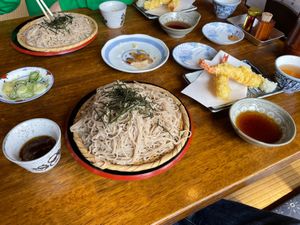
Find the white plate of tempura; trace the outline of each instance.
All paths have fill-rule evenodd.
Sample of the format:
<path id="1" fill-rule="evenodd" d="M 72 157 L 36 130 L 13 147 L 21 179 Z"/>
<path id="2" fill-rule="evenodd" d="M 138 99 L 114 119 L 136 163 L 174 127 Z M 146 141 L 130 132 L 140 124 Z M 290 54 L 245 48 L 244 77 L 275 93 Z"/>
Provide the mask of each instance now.
<path id="1" fill-rule="evenodd" d="M 137 0 L 133 5 L 144 15 L 148 18 L 150 19 L 154 19 L 168 12 L 177 11 L 187 12 L 190 11 L 195 10 L 198 8 L 192 4 L 196 1 L 194 0 L 146 0 Z"/>
<path id="2" fill-rule="evenodd" d="M 210 111 L 216 112 L 220 106 L 230 105 L 237 100 L 247 97 L 248 88 L 257 88 L 266 93 L 272 93 L 277 87 L 277 83 L 270 81 L 259 74 L 254 73 L 249 65 L 241 61 L 221 50 L 213 59 L 212 61 L 202 60 L 201 66 L 204 68 L 204 71 L 197 71 L 191 74 L 195 76 L 201 74 L 197 79 L 185 88 L 182 93 L 194 99 L 203 105 L 208 108 L 217 109 Z"/>

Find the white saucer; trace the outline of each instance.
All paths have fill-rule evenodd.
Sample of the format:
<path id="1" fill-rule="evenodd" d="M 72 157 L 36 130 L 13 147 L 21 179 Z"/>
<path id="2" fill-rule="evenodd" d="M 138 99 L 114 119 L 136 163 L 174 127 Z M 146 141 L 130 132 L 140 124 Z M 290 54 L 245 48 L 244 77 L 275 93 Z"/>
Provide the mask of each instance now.
<path id="1" fill-rule="evenodd" d="M 54 80 L 52 73 L 45 69 L 40 67 L 24 67 L 12 71 L 0 77 L 0 101 L 6 103 L 12 104 L 16 104 L 23 103 L 31 101 L 40 97 L 49 91 L 52 86 L 53 86 Z M 40 93 L 36 94 L 30 98 L 15 100 L 10 99 L 3 91 L 3 84 L 6 82 L 10 82 L 17 79 L 18 80 L 27 80 L 29 76 L 30 73 L 36 71 L 42 76 L 42 78 L 43 82 L 47 82 L 47 88 Z"/>
<path id="2" fill-rule="evenodd" d="M 239 28 L 233 25 L 227 23 L 219 22 L 213 22 L 207 24 L 202 28 L 202 32 L 206 38 L 215 43 L 221 45 L 227 45 L 234 44 L 244 39 L 244 32 Z M 238 39 L 234 40 L 229 40 L 229 36 L 233 35 Z"/>
<path id="3" fill-rule="evenodd" d="M 169 56 L 169 50 L 165 43 L 159 39 L 147 35 L 139 34 L 135 34 L 131 35 L 121 35 L 117 37 L 106 42 L 101 51 L 102 57 L 106 64 L 115 69 L 121 71 L 131 73 L 140 73 L 152 71 L 162 66 L 167 60 Z M 126 62 L 126 56 L 131 52 L 141 51 L 146 52 L 154 60 L 148 67 L 141 69 L 135 67 L 131 65 Z"/>
<path id="4" fill-rule="evenodd" d="M 195 42 L 188 42 L 179 45 L 174 48 L 173 52 L 173 56 L 176 62 L 188 69 L 197 70 L 201 69 L 201 68 L 198 64 L 198 63 L 200 59 L 204 59 L 211 60 L 217 53 L 217 51 L 213 48 L 207 45 Z"/>

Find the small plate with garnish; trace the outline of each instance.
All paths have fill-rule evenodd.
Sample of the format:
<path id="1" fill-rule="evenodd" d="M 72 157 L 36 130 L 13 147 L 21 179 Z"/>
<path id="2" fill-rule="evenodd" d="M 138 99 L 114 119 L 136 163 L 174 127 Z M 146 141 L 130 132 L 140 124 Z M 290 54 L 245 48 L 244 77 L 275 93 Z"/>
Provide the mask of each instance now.
<path id="1" fill-rule="evenodd" d="M 217 52 L 215 49 L 207 45 L 201 43 L 193 42 L 186 42 L 175 47 L 172 54 L 175 61 L 185 68 L 193 70 L 198 70 L 202 68 L 199 65 L 199 59 L 205 59 L 209 60 L 213 59 Z"/>
<path id="2" fill-rule="evenodd" d="M 227 45 L 234 44 L 244 39 L 244 32 L 239 28 L 233 25 L 227 23 L 219 22 L 212 22 L 203 26 L 202 31 L 202 32 L 207 39 L 217 44 L 222 45 Z"/>
<path id="3" fill-rule="evenodd" d="M 265 147 L 279 147 L 288 144 L 295 138 L 296 134 L 296 127 L 295 123 L 293 119 L 288 112 L 279 106 L 269 101 L 261 99 L 255 98 L 247 98 L 238 101 L 231 106 L 229 115 L 233 127 L 237 134 L 243 139 L 249 143 Z"/>
<path id="4" fill-rule="evenodd" d="M 40 97 L 50 90 L 54 82 L 54 78 L 52 74 L 47 70 L 43 68 L 37 67 L 24 67 L 19 69 L 14 70 L 0 77 L 0 101 L 5 103 L 14 104 L 22 103 L 26 102 L 31 101 Z"/>
<path id="5" fill-rule="evenodd" d="M 147 35 L 139 34 L 135 34 L 131 35 L 121 35 L 117 37 L 106 42 L 101 51 L 101 55 L 106 64 L 115 69 L 121 71 L 131 73 L 140 73 L 152 71 L 162 66 L 167 60 L 169 56 L 169 50 L 165 43 L 159 39 Z"/>

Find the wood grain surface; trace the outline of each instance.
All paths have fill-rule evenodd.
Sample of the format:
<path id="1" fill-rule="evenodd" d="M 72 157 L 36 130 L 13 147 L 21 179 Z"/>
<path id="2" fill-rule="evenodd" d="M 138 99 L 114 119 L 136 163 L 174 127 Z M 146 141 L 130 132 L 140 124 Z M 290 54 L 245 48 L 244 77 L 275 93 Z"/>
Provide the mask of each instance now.
<path id="1" fill-rule="evenodd" d="M 293 142 L 286 146 L 275 148 L 261 148 L 246 143 L 236 135 L 229 121 L 228 110 L 214 114 L 190 98 L 180 93 L 186 84 L 182 76 L 189 71 L 177 64 L 171 56 L 165 65 L 150 73 L 132 74 L 116 71 L 105 64 L 100 55 L 101 48 L 108 40 L 118 35 L 139 33 L 151 35 L 165 41 L 171 52 L 177 44 L 190 41 L 200 42 L 225 51 L 238 58 L 249 60 L 263 71 L 271 76 L 275 71 L 274 60 L 283 53 L 284 42 L 279 40 L 269 45 L 258 47 L 246 40 L 234 45 L 221 46 L 211 43 L 203 36 L 201 29 L 204 24 L 216 20 L 211 3 L 207 1 L 197 1 L 198 10 L 202 16 L 200 22 L 193 32 L 181 39 L 172 39 L 160 27 L 157 20 L 148 20 L 130 5 L 128 8 L 124 28 L 112 30 L 107 28 L 102 22 L 98 11 L 80 10 L 74 11 L 89 15 L 97 21 L 100 31 L 96 39 L 86 47 L 76 52 L 62 56 L 44 57 L 29 56 L 18 52 L 9 45 L 11 33 L 16 26 L 26 20 L 26 18 L 0 22 L 0 75 L 24 66 L 37 66 L 46 68 L 54 74 L 55 82 L 51 90 L 40 98 L 24 104 L 12 105 L 0 103 L 0 142 L 2 143 L 4 136 L 12 127 L 25 120 L 38 117 L 45 117 L 58 122 L 64 134 L 67 128 L 65 124 L 72 109 L 83 96 L 100 86 L 118 80 L 134 80 L 152 83 L 165 88 L 181 99 L 191 115 L 193 127 L 193 139 L 191 145 L 183 159 L 167 172 L 146 180 L 136 181 L 114 181 L 96 175 L 83 168 L 73 159 L 66 147 L 66 140 L 62 139 L 62 158 L 55 168 L 46 173 L 36 174 L 28 172 L 7 160 L 1 152 L 0 157 L 0 195 L 1 199 L 0 210 L 0 224 L 161 224 L 172 223 L 205 206 L 270 174 L 274 173 L 299 158 L 300 143 L 299 132 Z M 281 94 L 266 98 L 279 105 L 289 112 L 299 127 L 300 121 L 300 93 L 294 94 Z M 243 14 L 246 10 L 241 4 L 234 15 Z"/>

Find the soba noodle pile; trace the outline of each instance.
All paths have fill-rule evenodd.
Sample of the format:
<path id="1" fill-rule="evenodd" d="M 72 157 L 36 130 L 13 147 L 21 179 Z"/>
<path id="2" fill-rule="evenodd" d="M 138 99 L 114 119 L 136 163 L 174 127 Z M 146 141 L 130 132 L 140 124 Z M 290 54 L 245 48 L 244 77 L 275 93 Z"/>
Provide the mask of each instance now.
<path id="1" fill-rule="evenodd" d="M 116 82 L 97 89 L 97 93 L 87 106 L 80 113 L 81 117 L 71 128 L 71 132 L 78 133 L 83 143 L 87 148 L 89 153 L 95 157 L 95 164 L 101 168 L 107 168 L 108 164 L 127 165 L 140 165 L 158 160 L 166 154 L 172 151 L 179 145 L 182 147 L 190 134 L 190 132 L 183 123 L 182 106 L 178 100 L 175 101 L 173 96 L 165 90 L 152 85 L 136 83 L 130 83 Z"/>

